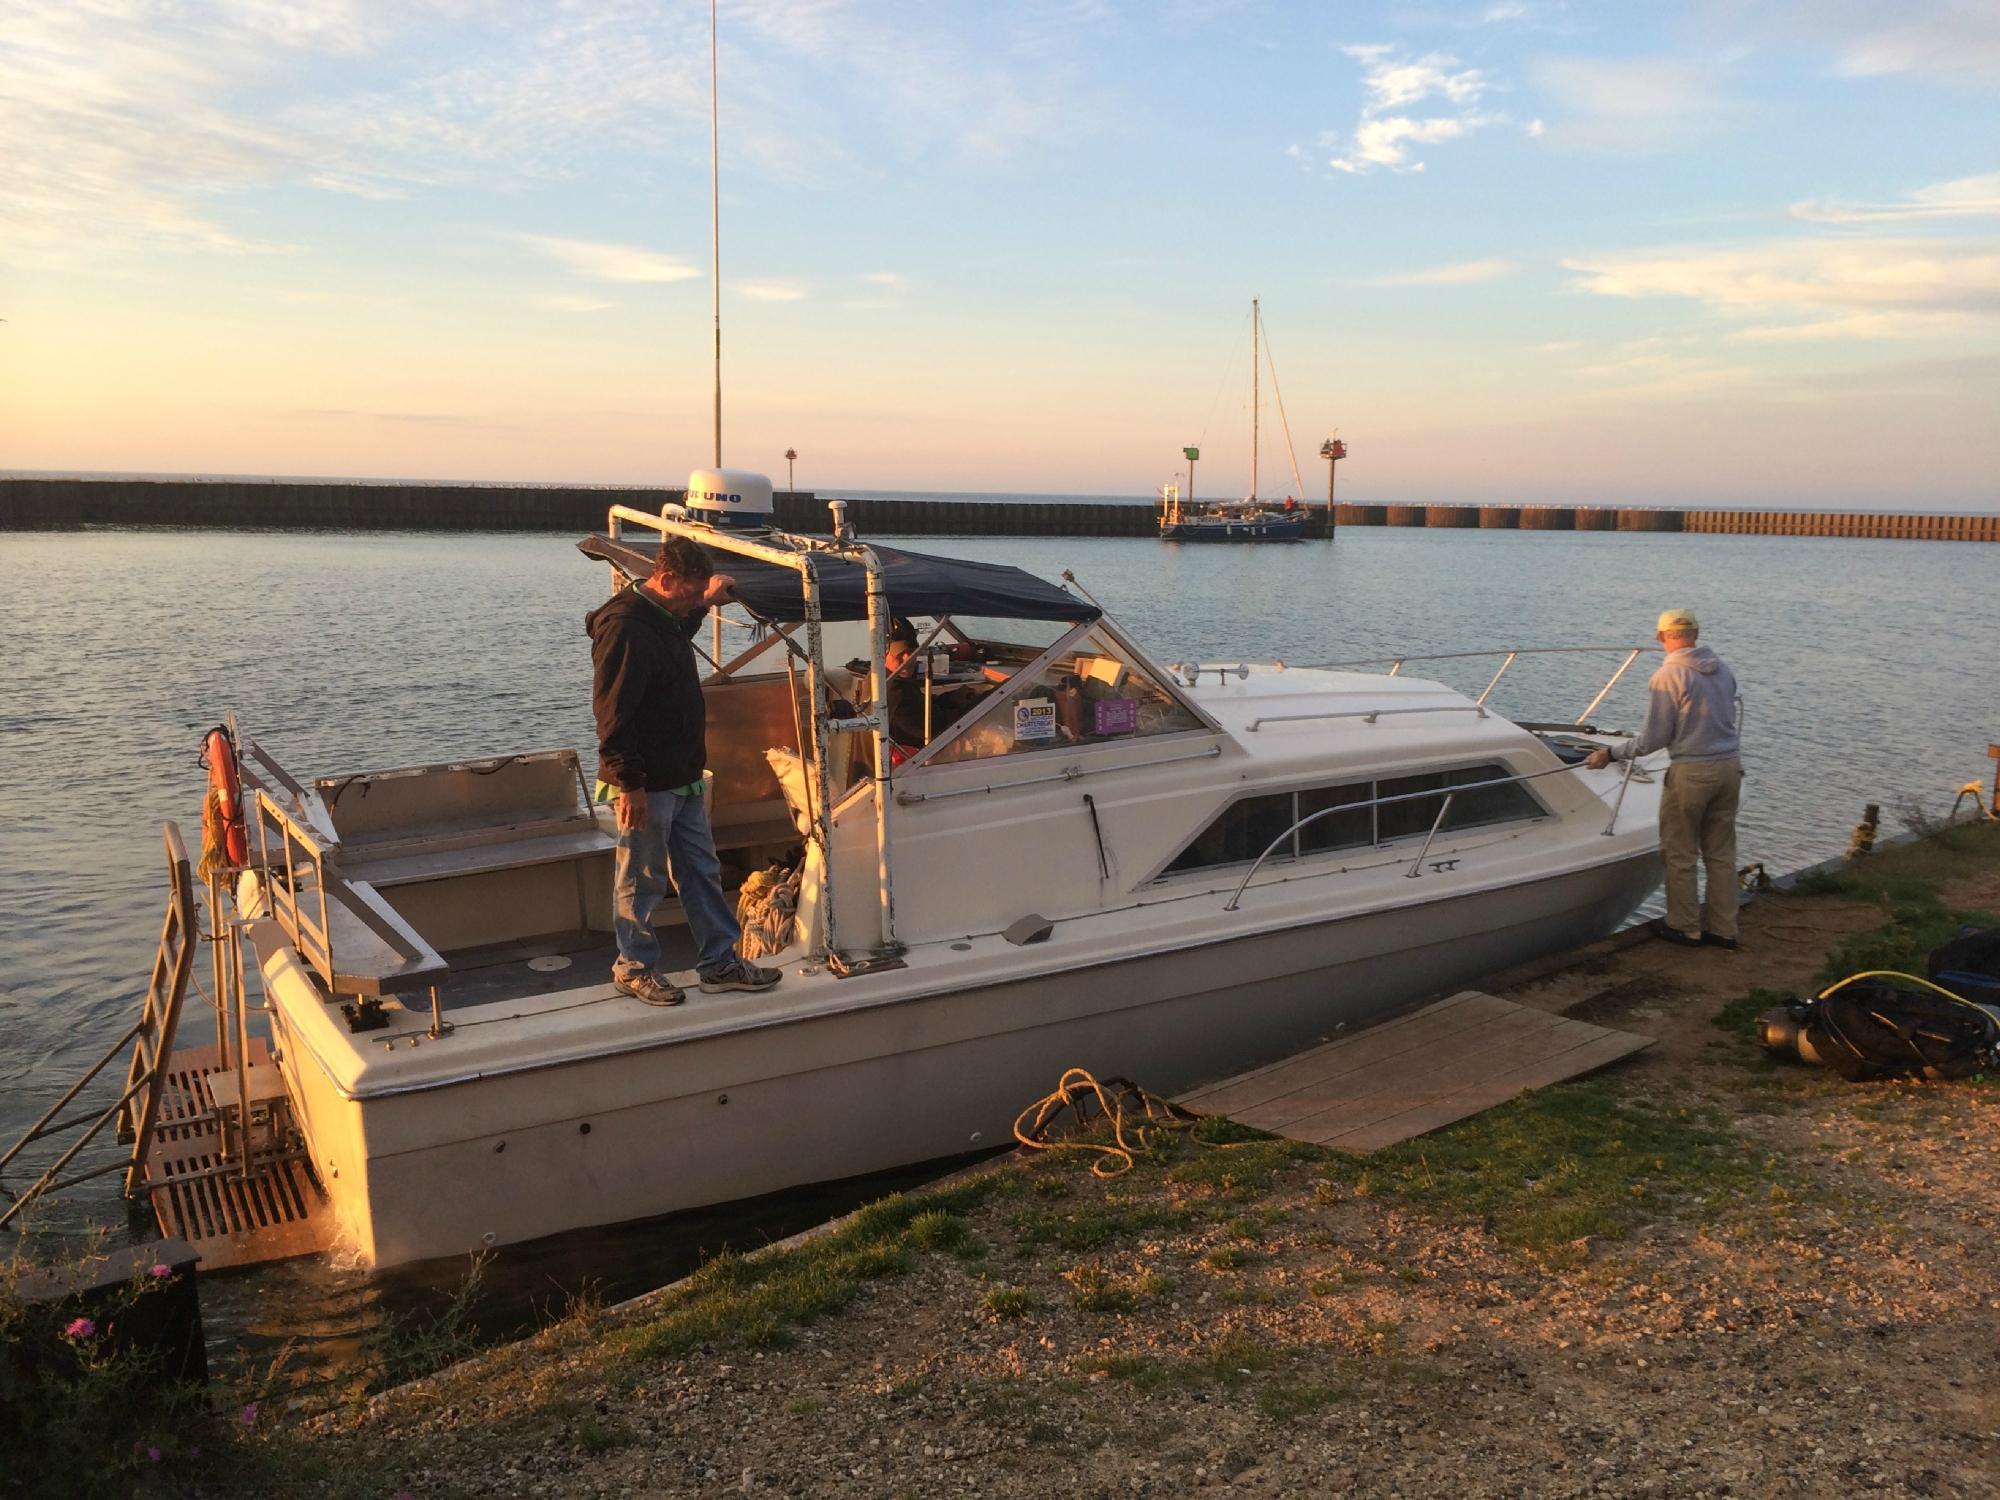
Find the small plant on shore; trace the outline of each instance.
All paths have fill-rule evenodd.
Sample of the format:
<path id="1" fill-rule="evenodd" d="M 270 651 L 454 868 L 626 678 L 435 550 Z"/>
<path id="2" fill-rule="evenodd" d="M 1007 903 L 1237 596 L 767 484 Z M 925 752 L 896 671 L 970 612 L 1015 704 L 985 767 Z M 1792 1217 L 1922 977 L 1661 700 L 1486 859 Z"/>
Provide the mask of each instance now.
<path id="1" fill-rule="evenodd" d="M 917 1215 L 909 1222 L 908 1233 L 911 1243 L 920 1249 L 931 1251 L 958 1251 L 970 1242 L 970 1233 L 964 1217 L 943 1209 L 931 1209 Z"/>
<path id="2" fill-rule="evenodd" d="M 183 1486 L 232 1438 L 227 1416 L 205 1386 L 170 1377 L 158 1352 L 130 1340 L 126 1333 L 149 1299 L 162 1295 L 173 1274 L 166 1264 L 141 1265 L 127 1284 L 93 1295 L 87 1309 L 76 1300 L 30 1295 L 34 1273 L 22 1239 L 0 1264 L 0 1477 L 0 1490 L 39 1497 L 96 1496 L 124 1493 L 156 1477 Z M 100 1243 L 63 1255 L 64 1263 L 80 1272 L 103 1253 Z"/>
<path id="3" fill-rule="evenodd" d="M 1171 1282 L 1165 1275 L 1153 1270 L 1144 1270 L 1129 1276 L 1120 1276 L 1095 1263 L 1084 1263 L 1062 1273 L 1071 1284 L 1073 1305 L 1080 1311 L 1124 1314 L 1134 1311 L 1141 1302 L 1160 1298 L 1170 1290 Z"/>
<path id="4" fill-rule="evenodd" d="M 469 1257 L 467 1269 L 443 1309 L 414 1316 L 387 1316 L 365 1342 L 364 1361 L 369 1370 L 367 1389 L 377 1391 L 434 1373 L 474 1353 L 483 1341 L 475 1317 L 492 1256 L 487 1250 Z"/>
<path id="5" fill-rule="evenodd" d="M 1012 1286 L 1000 1286 L 989 1291 L 982 1300 L 981 1306 L 986 1315 L 996 1320 L 1006 1320 L 1024 1316 L 1037 1306 L 1036 1300 L 1025 1290 Z"/>

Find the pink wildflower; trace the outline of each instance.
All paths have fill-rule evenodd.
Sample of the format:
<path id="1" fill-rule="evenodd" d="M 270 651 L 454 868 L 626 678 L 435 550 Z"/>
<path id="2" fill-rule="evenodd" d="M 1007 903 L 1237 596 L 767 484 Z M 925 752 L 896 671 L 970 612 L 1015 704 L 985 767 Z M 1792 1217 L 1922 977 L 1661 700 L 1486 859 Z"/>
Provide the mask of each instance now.
<path id="1" fill-rule="evenodd" d="M 172 1275 L 171 1267 L 164 1263 L 156 1263 L 149 1268 L 149 1275 L 155 1279 L 164 1279 Z"/>
<path id="2" fill-rule="evenodd" d="M 244 1406 L 239 1417 L 243 1425 L 247 1427 L 255 1427 L 257 1420 L 258 1409 L 255 1402 Z"/>
<path id="3" fill-rule="evenodd" d="M 77 1317 L 67 1325 L 64 1331 L 64 1336 L 73 1339 L 87 1339 L 93 1337 L 97 1331 L 95 1323 L 87 1317 Z"/>
<path id="4" fill-rule="evenodd" d="M 151 1462 L 157 1463 L 161 1461 L 162 1453 L 158 1447 L 148 1447 L 146 1451 L 148 1458 Z"/>

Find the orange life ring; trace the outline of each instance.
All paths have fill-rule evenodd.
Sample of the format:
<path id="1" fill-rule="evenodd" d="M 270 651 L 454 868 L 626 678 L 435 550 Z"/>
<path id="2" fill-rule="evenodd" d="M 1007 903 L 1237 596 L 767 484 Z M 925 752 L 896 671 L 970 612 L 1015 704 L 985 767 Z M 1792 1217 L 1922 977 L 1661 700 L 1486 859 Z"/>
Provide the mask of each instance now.
<path id="1" fill-rule="evenodd" d="M 229 862 L 236 867 L 247 866 L 249 856 L 246 827 L 242 809 L 241 790 L 235 748 L 224 728 L 218 727 L 209 732 L 204 742 L 204 759 L 209 772 L 210 793 L 220 810 L 224 827 L 224 846 Z"/>

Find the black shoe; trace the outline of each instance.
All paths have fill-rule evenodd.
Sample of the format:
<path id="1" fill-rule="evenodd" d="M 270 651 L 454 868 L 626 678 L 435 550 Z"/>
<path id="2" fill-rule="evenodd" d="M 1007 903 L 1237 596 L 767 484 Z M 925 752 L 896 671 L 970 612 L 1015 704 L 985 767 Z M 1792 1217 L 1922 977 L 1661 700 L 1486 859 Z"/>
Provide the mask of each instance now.
<path id="1" fill-rule="evenodd" d="M 1703 945 L 1722 949 L 1726 951 L 1735 952 L 1740 950 L 1740 939 L 1720 936 L 1712 933 L 1704 932 L 1700 940 Z"/>
<path id="2" fill-rule="evenodd" d="M 1656 919 L 1649 925 L 1653 936 L 1678 946 L 1696 948 L 1703 946 L 1703 938 L 1676 929 L 1667 924 L 1664 919 Z"/>

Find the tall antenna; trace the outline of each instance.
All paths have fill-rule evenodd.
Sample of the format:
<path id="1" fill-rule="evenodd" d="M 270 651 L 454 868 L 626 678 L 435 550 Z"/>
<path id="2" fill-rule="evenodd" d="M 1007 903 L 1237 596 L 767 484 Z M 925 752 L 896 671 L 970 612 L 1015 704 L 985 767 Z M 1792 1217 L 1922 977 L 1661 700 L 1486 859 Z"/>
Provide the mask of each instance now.
<path id="1" fill-rule="evenodd" d="M 714 465 L 719 469 L 722 465 L 722 407 L 719 263 L 719 172 L 718 167 L 717 0 L 711 0 L 711 240 L 714 392 L 713 397 Z"/>

